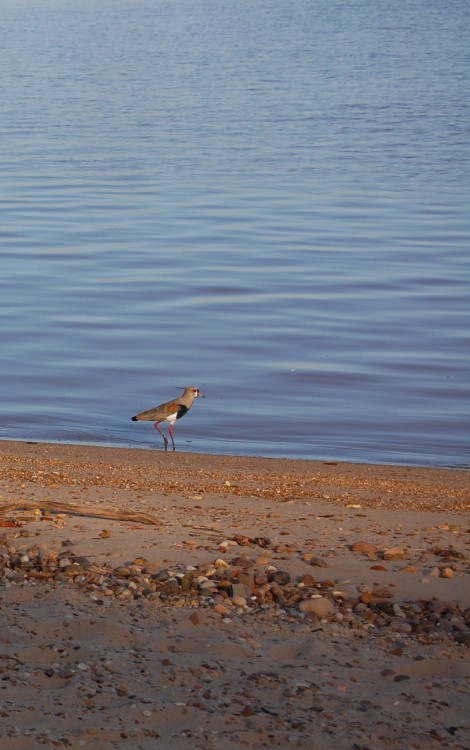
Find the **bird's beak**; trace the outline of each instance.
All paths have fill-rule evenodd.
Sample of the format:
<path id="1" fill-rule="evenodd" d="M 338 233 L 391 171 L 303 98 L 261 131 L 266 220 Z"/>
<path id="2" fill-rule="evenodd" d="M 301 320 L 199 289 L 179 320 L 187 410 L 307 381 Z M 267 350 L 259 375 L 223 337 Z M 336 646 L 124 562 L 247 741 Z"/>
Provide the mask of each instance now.
<path id="1" fill-rule="evenodd" d="M 205 398 L 206 396 L 199 391 L 198 390 L 198 395 L 201 397 Z"/>

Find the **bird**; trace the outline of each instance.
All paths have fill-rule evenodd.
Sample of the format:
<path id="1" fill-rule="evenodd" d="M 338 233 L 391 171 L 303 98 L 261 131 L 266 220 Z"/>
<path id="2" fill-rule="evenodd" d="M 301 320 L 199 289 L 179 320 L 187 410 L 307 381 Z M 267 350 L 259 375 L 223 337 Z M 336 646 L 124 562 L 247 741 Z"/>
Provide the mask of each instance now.
<path id="1" fill-rule="evenodd" d="M 149 410 L 140 413 L 132 417 L 132 421 L 155 421 L 154 426 L 163 438 L 166 452 L 168 449 L 168 440 L 164 433 L 159 428 L 160 423 L 167 422 L 170 424 L 169 433 L 171 439 L 173 451 L 175 451 L 175 444 L 173 436 L 173 426 L 176 420 L 184 416 L 189 410 L 197 397 L 205 397 L 197 387 L 194 386 L 184 387 L 184 393 L 178 398 L 166 402 Z"/>

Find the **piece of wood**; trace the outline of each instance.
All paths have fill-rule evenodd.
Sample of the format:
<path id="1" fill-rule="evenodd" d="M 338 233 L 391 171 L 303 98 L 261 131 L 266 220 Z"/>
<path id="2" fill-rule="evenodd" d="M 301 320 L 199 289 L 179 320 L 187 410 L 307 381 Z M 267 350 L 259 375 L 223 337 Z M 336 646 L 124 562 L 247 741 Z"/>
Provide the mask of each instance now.
<path id="1" fill-rule="evenodd" d="M 146 513 L 136 513 L 120 511 L 116 511 L 108 509 L 92 509 L 88 507 L 65 503 L 46 500 L 40 502 L 20 501 L 16 501 L 8 503 L 0 503 L 0 513 L 4 514 L 14 511 L 30 510 L 35 509 L 45 510 L 51 512 L 71 514 L 122 521 L 127 521 L 163 527 L 163 523 L 155 517 Z"/>

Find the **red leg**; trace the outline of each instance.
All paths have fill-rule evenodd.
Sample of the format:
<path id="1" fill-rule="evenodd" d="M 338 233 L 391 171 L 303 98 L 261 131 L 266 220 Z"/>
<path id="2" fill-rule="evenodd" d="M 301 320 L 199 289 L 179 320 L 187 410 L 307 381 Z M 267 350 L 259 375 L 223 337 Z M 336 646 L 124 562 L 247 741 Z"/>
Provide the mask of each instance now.
<path id="1" fill-rule="evenodd" d="M 154 425 L 154 426 L 163 438 L 165 447 L 165 451 L 167 451 L 168 447 L 168 441 L 166 437 L 162 431 L 160 430 L 158 424 L 159 426 L 160 422 L 156 422 Z"/>
<path id="2" fill-rule="evenodd" d="M 174 452 L 175 450 L 175 445 L 173 437 L 173 426 L 174 425 L 170 424 L 169 433 L 171 438 L 173 449 Z"/>

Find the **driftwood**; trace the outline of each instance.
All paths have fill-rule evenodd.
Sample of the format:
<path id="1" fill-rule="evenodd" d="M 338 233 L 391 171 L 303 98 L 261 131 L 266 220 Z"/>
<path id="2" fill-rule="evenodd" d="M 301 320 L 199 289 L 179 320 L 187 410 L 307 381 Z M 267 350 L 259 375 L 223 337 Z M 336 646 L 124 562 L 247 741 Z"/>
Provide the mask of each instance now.
<path id="1" fill-rule="evenodd" d="M 163 523 L 155 517 L 146 513 L 135 513 L 111 510 L 109 509 L 93 509 L 83 506 L 46 500 L 37 502 L 17 501 L 4 504 L 0 502 L 0 512 L 5 513 L 13 511 L 34 510 L 39 509 L 51 512 L 73 514 L 122 521 L 128 521 L 150 525 L 163 526 Z"/>

